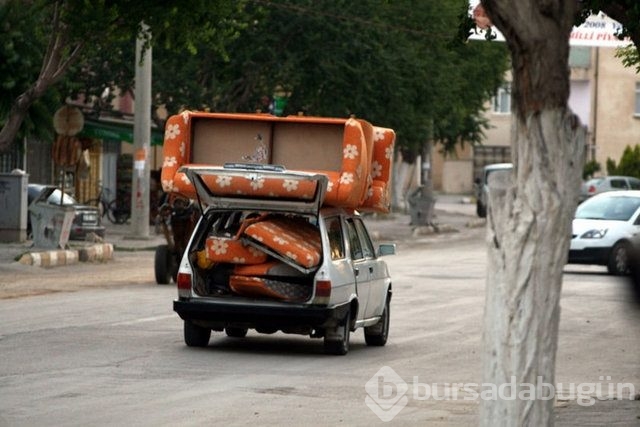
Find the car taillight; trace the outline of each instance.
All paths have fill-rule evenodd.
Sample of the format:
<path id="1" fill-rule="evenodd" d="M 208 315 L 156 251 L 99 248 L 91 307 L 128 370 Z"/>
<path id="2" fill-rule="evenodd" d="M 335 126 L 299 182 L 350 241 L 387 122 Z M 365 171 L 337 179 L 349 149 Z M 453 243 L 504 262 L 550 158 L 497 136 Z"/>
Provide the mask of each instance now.
<path id="1" fill-rule="evenodd" d="M 179 272 L 177 275 L 177 286 L 178 290 L 185 290 L 190 291 L 191 289 L 191 275 L 192 274 Z"/>
<path id="2" fill-rule="evenodd" d="M 596 191 L 596 187 L 594 185 L 590 185 L 587 190 L 588 194 L 594 194 Z"/>
<path id="3" fill-rule="evenodd" d="M 328 304 L 331 293 L 331 281 L 327 280 L 317 280 L 316 282 L 315 295 L 314 302 L 320 304 Z"/>

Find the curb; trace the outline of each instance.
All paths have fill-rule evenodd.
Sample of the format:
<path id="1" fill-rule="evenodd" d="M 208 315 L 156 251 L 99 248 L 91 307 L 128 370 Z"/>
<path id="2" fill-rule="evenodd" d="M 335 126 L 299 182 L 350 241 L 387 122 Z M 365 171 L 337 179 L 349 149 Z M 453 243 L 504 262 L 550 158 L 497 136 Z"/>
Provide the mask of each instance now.
<path id="1" fill-rule="evenodd" d="M 24 265 L 29 265 L 43 267 L 50 267 L 75 264 L 79 262 L 103 262 L 113 259 L 113 245 L 109 243 L 105 243 L 85 247 L 77 250 L 55 250 L 39 252 L 32 252 L 22 255 L 18 262 Z"/>

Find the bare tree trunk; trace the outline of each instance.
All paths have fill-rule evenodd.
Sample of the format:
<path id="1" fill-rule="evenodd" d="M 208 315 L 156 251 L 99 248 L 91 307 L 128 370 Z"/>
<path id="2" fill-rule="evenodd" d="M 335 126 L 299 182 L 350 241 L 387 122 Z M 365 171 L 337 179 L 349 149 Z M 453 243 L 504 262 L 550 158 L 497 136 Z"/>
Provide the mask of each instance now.
<path id="1" fill-rule="evenodd" d="M 482 0 L 483 6 L 493 22 L 504 34 L 512 54 L 513 69 L 512 118 L 512 155 L 514 167 L 511 179 L 490 181 L 487 237 L 488 258 L 483 347 L 483 385 L 491 383 L 490 392 L 482 397 L 481 426 L 542 426 L 553 425 L 555 373 L 563 266 L 566 262 L 571 234 L 571 223 L 576 206 L 583 165 L 583 154 L 586 131 L 567 107 L 569 91 L 568 38 L 572 25 L 576 2 L 569 0 L 523 0 L 516 2 L 505 0 Z"/>

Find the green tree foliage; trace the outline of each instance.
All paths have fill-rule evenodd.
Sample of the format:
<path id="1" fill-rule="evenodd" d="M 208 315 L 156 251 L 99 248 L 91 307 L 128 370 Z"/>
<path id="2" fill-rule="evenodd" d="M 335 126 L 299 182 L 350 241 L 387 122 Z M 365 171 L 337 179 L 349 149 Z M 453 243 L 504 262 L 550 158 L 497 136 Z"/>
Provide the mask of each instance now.
<path id="1" fill-rule="evenodd" d="M 618 165 L 613 159 L 608 158 L 606 162 L 607 172 L 610 175 L 615 175 L 630 176 L 640 178 L 640 145 L 636 145 L 635 147 L 627 146 L 624 150 Z"/>
<path id="2" fill-rule="evenodd" d="M 168 59 L 166 53 L 154 48 L 154 67 L 162 63 L 161 70 L 154 68 L 154 93 L 174 111 L 178 107 L 244 112 L 265 109 L 262 99 L 271 96 L 278 85 L 290 94 L 285 113 L 343 117 L 353 115 L 396 129 L 399 143 L 409 152 L 419 152 L 429 135 L 450 151 L 461 142 L 480 143 L 488 123 L 482 116 L 483 106 L 499 85 L 508 66 L 508 54 L 504 45 L 479 42 L 454 43 L 460 17 L 466 13 L 467 1 L 442 2 L 431 0 L 416 2 L 381 2 L 377 0 L 316 2 L 306 0 L 254 1 L 248 3 L 245 13 L 252 16 L 251 24 L 225 44 L 226 57 L 199 46 L 199 55 L 195 58 L 182 55 Z M 176 75 L 184 76 L 187 71 L 191 77 L 176 79 Z M 181 71 L 172 66 L 171 60 L 180 65 Z"/>
<path id="3" fill-rule="evenodd" d="M 196 53 L 198 44 L 206 43 L 209 49 L 221 48 L 226 36 L 238 26 L 235 20 L 244 3 L 238 2 L 198 0 L 168 4 L 147 0 L 133 2 L 126 0 L 99 1 L 73 0 L 35 0 L 27 2 L 19 0 L 6 0 L 0 3 L 0 14 L 5 31 L 0 36 L 3 45 L 2 80 L 0 99 L 7 100 L 0 103 L 0 152 L 7 149 L 14 141 L 25 119 L 36 102 L 44 97 L 53 86 L 60 86 L 65 96 L 81 92 L 88 96 L 117 80 L 121 81 L 132 65 L 120 62 L 127 58 L 117 48 L 128 42 L 132 49 L 143 22 L 150 27 L 153 35 L 153 43 L 166 49 Z M 119 70 L 103 81 L 101 69 Z M 11 48 L 11 43 L 22 46 L 17 57 Z M 21 74 L 14 74 L 9 67 L 16 69 Z M 95 66 L 100 58 L 100 66 Z"/>

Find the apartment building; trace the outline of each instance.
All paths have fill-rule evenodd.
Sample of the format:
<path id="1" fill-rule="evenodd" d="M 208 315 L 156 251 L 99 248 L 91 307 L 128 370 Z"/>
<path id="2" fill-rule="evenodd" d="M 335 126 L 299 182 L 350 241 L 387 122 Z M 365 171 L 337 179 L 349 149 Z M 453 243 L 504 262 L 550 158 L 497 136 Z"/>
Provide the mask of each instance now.
<path id="1" fill-rule="evenodd" d="M 571 68 L 571 91 L 569 101 L 569 106 L 587 128 L 588 134 L 585 150 L 586 160 L 595 160 L 602 166 L 601 174 L 606 174 L 606 160 L 610 158 L 618 162 L 626 146 L 640 145 L 640 74 L 636 74 L 635 68 L 624 67 L 620 58 L 616 57 L 616 47 L 572 46 L 569 60 Z M 439 152 L 436 146 L 432 153 L 431 174 L 434 189 L 441 192 L 465 194 L 473 192 L 473 181 L 479 174 L 482 167 L 487 164 L 510 161 L 510 129 L 511 123 L 510 74 L 507 74 L 504 85 L 497 92 L 488 107 L 486 114 L 490 122 L 491 128 L 485 132 L 487 138 L 481 146 L 473 147 L 467 146 L 458 150 L 453 156 L 445 156 Z"/>

